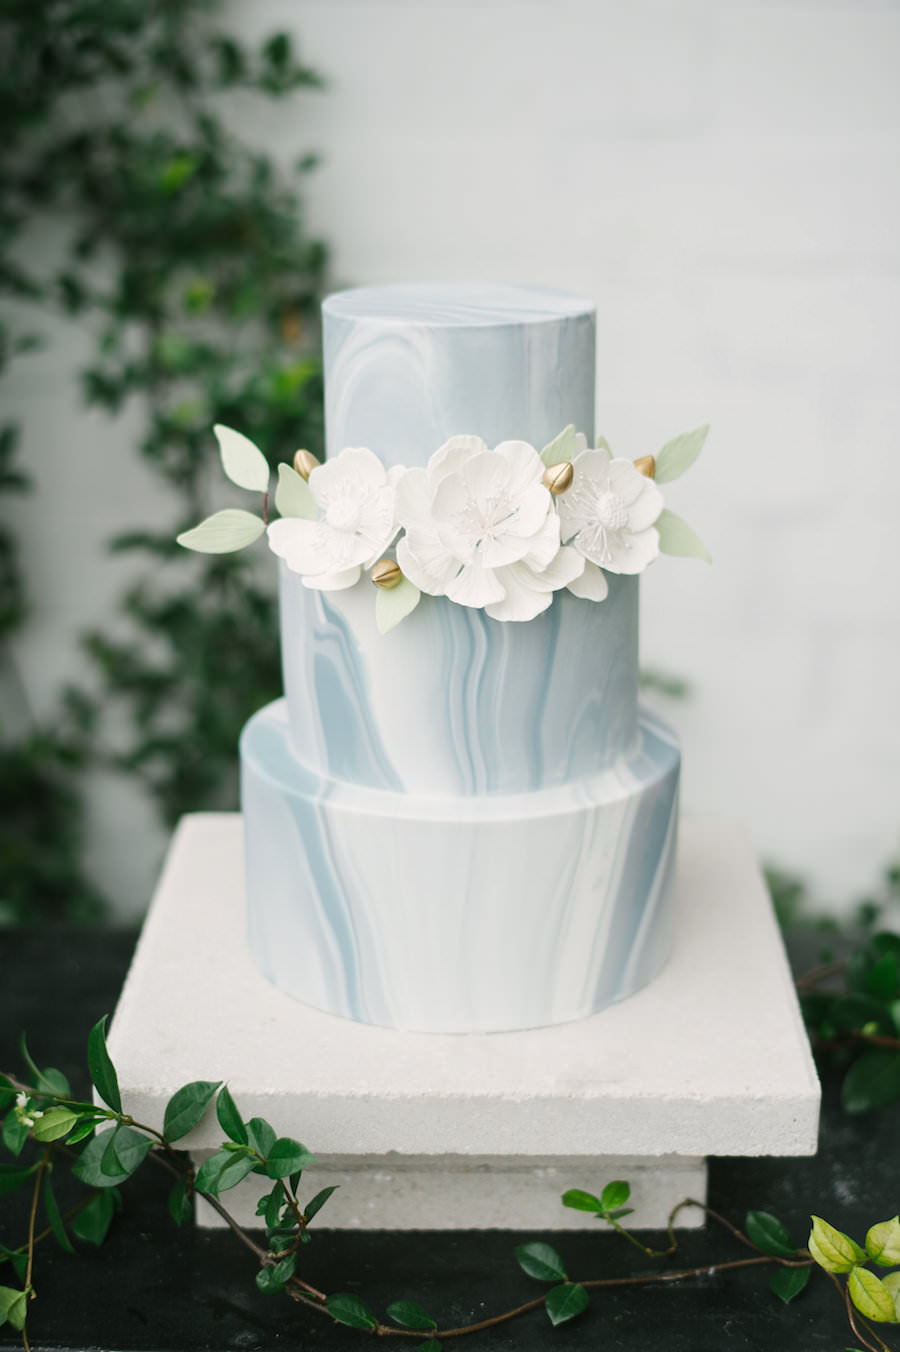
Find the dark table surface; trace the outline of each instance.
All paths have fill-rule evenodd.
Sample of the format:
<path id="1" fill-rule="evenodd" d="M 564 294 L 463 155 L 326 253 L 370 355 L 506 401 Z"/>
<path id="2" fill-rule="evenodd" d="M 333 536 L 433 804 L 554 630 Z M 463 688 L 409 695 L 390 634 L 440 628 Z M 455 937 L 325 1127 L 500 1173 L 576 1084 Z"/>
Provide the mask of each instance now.
<path id="1" fill-rule="evenodd" d="M 365 1334 L 342 1328 L 279 1297 L 262 1296 L 254 1286 L 255 1259 L 230 1234 L 173 1227 L 156 1171 L 146 1167 L 124 1187 L 125 1209 L 102 1249 L 82 1245 L 74 1258 L 47 1241 L 39 1249 L 29 1327 L 34 1351 L 101 1349 L 105 1352 L 268 1352 L 286 1348 L 334 1350 L 365 1347 Z M 792 1307 L 783 1306 L 768 1292 L 768 1269 L 748 1269 L 669 1284 L 595 1292 L 588 1313 L 554 1331 L 542 1311 L 446 1346 L 481 1349 L 602 1349 L 606 1352 L 735 1352 L 742 1348 L 770 1352 L 837 1352 L 856 1346 L 836 1292 L 819 1271 Z M 572 1277 L 585 1279 L 647 1270 L 652 1264 L 620 1238 L 604 1230 L 585 1234 L 494 1232 L 341 1232 L 322 1229 L 304 1252 L 304 1276 L 321 1290 L 357 1292 L 379 1314 L 392 1299 L 414 1298 L 446 1326 L 475 1321 L 530 1299 L 541 1289 L 521 1272 L 511 1254 L 515 1244 L 544 1237 L 561 1251 Z M 708 1204 L 740 1224 L 748 1207 L 773 1212 L 785 1222 L 798 1244 L 805 1241 L 811 1211 L 861 1239 L 871 1224 L 900 1209 L 900 1112 L 896 1106 L 856 1118 L 841 1114 L 834 1075 L 826 1074 L 819 1155 L 812 1159 L 711 1159 Z M 4 933 L 0 938 L 3 977 L 0 1000 L 0 1069 L 19 1071 L 18 1034 L 24 1029 L 38 1063 L 60 1067 L 83 1093 L 86 1032 L 101 1014 L 114 1008 L 134 942 L 133 934 L 80 932 L 60 934 Z M 727 1233 L 713 1226 L 684 1234 L 672 1266 L 698 1267 L 747 1254 Z M 0 1239 L 17 1244 L 23 1236 L 12 1228 L 14 1199 L 1 1197 Z M 20 1345 L 7 1325 L 0 1330 L 0 1352 Z M 578 1178 L 571 1184 L 595 1190 L 604 1180 Z M 885 1327 L 890 1345 L 900 1348 L 898 1332 Z M 391 1347 L 416 1347 L 416 1341 L 390 1342 Z M 0 1284 L 11 1280 L 7 1266 L 0 1271 Z"/>

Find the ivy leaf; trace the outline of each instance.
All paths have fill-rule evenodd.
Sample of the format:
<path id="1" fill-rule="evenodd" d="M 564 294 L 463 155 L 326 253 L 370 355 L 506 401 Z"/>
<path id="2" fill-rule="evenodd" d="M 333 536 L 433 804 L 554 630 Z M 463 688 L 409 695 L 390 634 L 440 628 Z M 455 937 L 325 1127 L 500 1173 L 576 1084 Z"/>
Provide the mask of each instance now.
<path id="1" fill-rule="evenodd" d="M 248 1132 L 230 1092 L 227 1085 L 223 1085 L 216 1102 L 216 1113 L 218 1121 L 222 1129 L 231 1140 L 240 1144 L 248 1145 Z"/>
<path id="2" fill-rule="evenodd" d="M 311 1220 L 325 1204 L 340 1185 L 331 1185 L 318 1192 L 304 1207 L 304 1211 L 307 1221 Z"/>
<path id="3" fill-rule="evenodd" d="M 770 1278 L 769 1285 L 772 1292 L 782 1301 L 787 1304 L 794 1300 L 805 1288 L 809 1280 L 811 1270 L 808 1266 L 798 1268 L 780 1268 L 774 1272 Z"/>
<path id="4" fill-rule="evenodd" d="M 20 1331 L 24 1328 L 27 1309 L 27 1294 L 4 1286 L 0 1286 L 0 1326 L 7 1321 L 14 1328 Z"/>
<path id="5" fill-rule="evenodd" d="M 579 1189 L 570 1189 L 563 1194 L 561 1199 L 564 1206 L 577 1210 L 595 1213 L 599 1213 L 604 1209 L 601 1200 L 592 1194 Z"/>
<path id="6" fill-rule="evenodd" d="M 576 428 L 570 424 L 565 428 L 548 444 L 541 450 L 541 459 L 547 467 L 566 461 L 571 461 L 575 455 L 576 441 Z"/>
<path id="7" fill-rule="evenodd" d="M 709 425 L 702 425 L 667 442 L 656 455 L 655 479 L 657 483 L 665 483 L 675 480 L 689 469 L 701 452 L 709 431 Z"/>
<path id="8" fill-rule="evenodd" d="M 337 1322 L 353 1328 L 371 1330 L 377 1326 L 377 1321 L 363 1301 L 353 1294 L 339 1293 L 329 1296 L 326 1303 L 328 1311 Z"/>
<path id="9" fill-rule="evenodd" d="M 864 1263 L 867 1259 L 867 1255 L 849 1236 L 837 1230 L 820 1217 L 812 1216 L 812 1227 L 808 1241 L 808 1247 L 811 1255 L 817 1263 L 827 1271 L 836 1273 L 849 1272 L 857 1263 Z"/>
<path id="10" fill-rule="evenodd" d="M 263 534 L 265 527 L 261 518 L 241 509 L 224 509 L 215 513 L 190 530 L 183 532 L 176 537 L 177 543 L 186 548 L 202 553 L 226 553 L 240 550 L 250 545 Z"/>
<path id="11" fill-rule="evenodd" d="M 34 1172 L 36 1165 L 27 1168 L 6 1164 L 0 1164 L 0 1194 L 9 1193 L 17 1190 L 28 1182 Z"/>
<path id="12" fill-rule="evenodd" d="M 380 634 L 386 634 L 410 614 L 417 606 L 421 598 L 420 590 L 407 578 L 403 577 L 397 585 L 389 589 L 376 588 L 376 626 Z"/>
<path id="13" fill-rule="evenodd" d="M 711 562 L 711 554 L 684 520 L 668 509 L 664 508 L 653 524 L 659 533 L 659 547 L 661 552 L 671 556 L 696 557 Z"/>
<path id="14" fill-rule="evenodd" d="M 285 463 L 278 463 L 278 482 L 275 495 L 275 506 L 282 517 L 314 520 L 316 516 L 316 503 L 306 480 L 289 465 Z"/>
<path id="15" fill-rule="evenodd" d="M 187 1177 L 183 1175 L 177 1179 L 170 1190 L 168 1197 L 168 1206 L 169 1214 L 179 1228 L 190 1218 L 193 1210 L 192 1200 L 188 1193 Z"/>
<path id="16" fill-rule="evenodd" d="M 48 1222 L 56 1240 L 64 1251 L 71 1253 L 76 1252 L 68 1236 L 58 1205 L 52 1183 L 51 1171 L 47 1170 L 43 1183 L 44 1204 Z"/>
<path id="17" fill-rule="evenodd" d="M 896 1216 L 891 1219 L 872 1226 L 867 1233 L 864 1246 L 870 1258 L 880 1266 L 891 1267 L 900 1264 L 900 1217 Z"/>
<path id="18" fill-rule="evenodd" d="M 877 1276 L 867 1268 L 855 1266 L 851 1271 L 848 1281 L 848 1287 L 851 1300 L 864 1317 L 875 1322 L 896 1322 L 897 1318 L 894 1299 L 891 1292 Z"/>
<path id="19" fill-rule="evenodd" d="M 900 1052 L 879 1048 L 864 1052 L 853 1062 L 844 1079 L 841 1093 L 843 1109 L 850 1113 L 858 1113 L 885 1106 L 900 1098 Z"/>
<path id="20" fill-rule="evenodd" d="M 238 486 L 249 491 L 264 492 L 268 489 L 270 470 L 266 458 L 253 442 L 235 430 L 217 423 L 213 429 L 218 442 L 223 469 L 229 480 Z"/>
<path id="21" fill-rule="evenodd" d="M 516 1259 L 527 1275 L 542 1281 L 565 1281 L 567 1275 L 561 1258 L 551 1246 L 542 1242 L 533 1242 L 518 1247 L 514 1250 Z"/>
<path id="22" fill-rule="evenodd" d="M 267 1153 L 266 1172 L 270 1178 L 277 1179 L 286 1177 L 306 1167 L 315 1162 L 315 1157 L 299 1142 L 291 1138 L 278 1138 Z"/>
<path id="23" fill-rule="evenodd" d="M 755 1246 L 767 1255 L 782 1257 L 794 1257 L 797 1248 L 792 1244 L 789 1233 L 781 1222 L 771 1214 L 763 1211 L 752 1210 L 747 1212 L 745 1220 L 745 1230 L 748 1237 Z"/>
<path id="24" fill-rule="evenodd" d="M 36 1119 L 32 1132 L 34 1139 L 41 1142 L 50 1142 L 66 1135 L 78 1121 L 78 1114 L 58 1105 L 45 1110 L 41 1117 Z"/>
<path id="25" fill-rule="evenodd" d="M 630 1185 L 625 1181 L 614 1181 L 607 1184 L 602 1191 L 601 1198 L 602 1210 L 611 1211 L 624 1206 L 630 1198 Z"/>
<path id="26" fill-rule="evenodd" d="M 437 1322 L 433 1319 L 415 1302 L 406 1300 L 400 1300 L 388 1305 L 386 1312 L 388 1317 L 396 1323 L 414 1330 L 425 1331 L 430 1331 L 437 1328 Z"/>
<path id="27" fill-rule="evenodd" d="M 113 1187 L 107 1191 L 97 1193 L 86 1206 L 71 1222 L 71 1230 L 80 1238 L 97 1246 L 101 1245 L 106 1237 L 115 1211 L 121 1207 L 121 1197 Z"/>
<path id="28" fill-rule="evenodd" d="M 545 1302 L 546 1310 L 552 1324 L 556 1326 L 573 1318 L 580 1314 L 588 1307 L 589 1298 L 583 1286 L 576 1284 L 567 1283 L 553 1288 L 547 1293 Z"/>
<path id="29" fill-rule="evenodd" d="M 170 1142 L 180 1139 L 186 1135 L 200 1122 L 209 1104 L 222 1082 L 196 1081 L 182 1086 L 172 1096 L 166 1106 L 164 1117 L 163 1134 L 166 1140 Z"/>
<path id="30" fill-rule="evenodd" d="M 122 1113 L 121 1097 L 116 1073 L 108 1053 L 105 1032 L 108 1016 L 104 1015 L 94 1026 L 89 1034 L 87 1055 L 89 1072 L 91 1080 L 104 1102 L 117 1113 Z"/>

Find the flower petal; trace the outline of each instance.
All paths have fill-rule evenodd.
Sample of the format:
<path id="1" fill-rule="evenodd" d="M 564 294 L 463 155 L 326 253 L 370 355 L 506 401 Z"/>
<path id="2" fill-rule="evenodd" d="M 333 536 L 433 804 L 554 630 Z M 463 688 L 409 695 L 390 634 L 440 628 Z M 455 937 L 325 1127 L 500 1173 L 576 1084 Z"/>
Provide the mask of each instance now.
<path id="1" fill-rule="evenodd" d="M 478 608 L 503 599 L 505 592 L 494 571 L 485 569 L 477 559 L 471 563 L 464 566 L 446 589 L 446 595 L 459 604 Z"/>
<path id="2" fill-rule="evenodd" d="M 604 560 L 603 567 L 609 572 L 631 575 L 642 572 L 646 566 L 656 558 L 659 552 L 659 532 L 652 526 L 646 530 L 632 534 L 626 531 L 618 532 L 607 532 L 606 539 L 609 557 Z"/>
<path id="3" fill-rule="evenodd" d="M 324 590 L 342 590 L 354 586 L 361 576 L 361 570 L 358 566 L 347 570 L 303 576 L 302 583 L 307 589 Z"/>
<path id="4" fill-rule="evenodd" d="M 526 622 L 548 608 L 552 601 L 552 590 L 539 590 L 534 587 L 535 574 L 523 564 L 514 564 L 499 571 L 504 593 L 503 599 L 486 605 L 486 613 L 492 618 L 503 621 Z"/>
<path id="5" fill-rule="evenodd" d="M 664 497 L 654 482 L 644 477 L 644 487 L 636 498 L 628 507 L 629 527 L 632 532 L 642 531 L 654 524 L 664 507 Z"/>
<path id="6" fill-rule="evenodd" d="M 448 586 L 459 571 L 460 563 L 445 550 L 437 535 L 418 530 L 414 535 L 406 535 L 398 541 L 396 551 L 397 561 L 402 571 L 420 590 L 432 595 L 445 595 Z"/>
<path id="7" fill-rule="evenodd" d="M 568 590 L 575 596 L 597 602 L 604 600 L 608 594 L 608 583 L 605 575 L 601 569 L 586 559 L 583 573 L 568 584 Z"/>
<path id="8" fill-rule="evenodd" d="M 540 484 L 545 467 L 536 449 L 527 442 L 516 440 L 510 440 L 499 443 L 494 452 L 504 458 L 509 468 L 507 483 L 510 490 L 517 495 L 524 493 L 532 484 Z"/>
<path id="9" fill-rule="evenodd" d="M 372 451 L 366 448 L 344 448 L 339 454 L 312 470 L 308 482 L 314 498 L 318 504 L 334 490 L 345 490 L 349 484 L 359 491 L 360 498 L 382 486 L 387 482 L 387 473 L 382 463 Z"/>
<path id="10" fill-rule="evenodd" d="M 486 443 L 478 436 L 456 435 L 445 442 L 429 459 L 427 470 L 429 480 L 434 488 L 448 474 L 458 472 L 466 462 L 472 456 L 488 450 Z"/>
<path id="11" fill-rule="evenodd" d="M 547 567 L 559 552 L 560 544 L 560 525 L 558 516 L 551 507 L 541 528 L 529 541 L 529 548 L 522 561 L 537 570 L 541 570 Z"/>

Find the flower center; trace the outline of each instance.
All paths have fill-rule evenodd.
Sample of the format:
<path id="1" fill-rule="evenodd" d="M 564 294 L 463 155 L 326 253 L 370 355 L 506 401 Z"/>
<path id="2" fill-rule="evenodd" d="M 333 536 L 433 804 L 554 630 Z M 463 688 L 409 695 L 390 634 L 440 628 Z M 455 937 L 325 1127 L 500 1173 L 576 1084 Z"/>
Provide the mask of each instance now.
<path id="1" fill-rule="evenodd" d="M 517 512 L 518 508 L 512 506 L 507 494 L 500 494 L 480 501 L 470 498 L 465 508 L 457 514 L 455 524 L 461 535 L 466 536 L 476 550 L 506 533 L 501 529 Z"/>
<path id="2" fill-rule="evenodd" d="M 358 528 L 360 516 L 360 503 L 355 497 L 345 493 L 337 495 L 327 503 L 324 518 L 326 524 L 335 530 L 348 533 L 355 532 Z"/>
<path id="3" fill-rule="evenodd" d="M 597 523 L 606 529 L 612 531 L 619 531 L 627 527 L 629 518 L 627 507 L 622 499 L 612 491 L 606 491 L 597 498 L 594 508 Z"/>

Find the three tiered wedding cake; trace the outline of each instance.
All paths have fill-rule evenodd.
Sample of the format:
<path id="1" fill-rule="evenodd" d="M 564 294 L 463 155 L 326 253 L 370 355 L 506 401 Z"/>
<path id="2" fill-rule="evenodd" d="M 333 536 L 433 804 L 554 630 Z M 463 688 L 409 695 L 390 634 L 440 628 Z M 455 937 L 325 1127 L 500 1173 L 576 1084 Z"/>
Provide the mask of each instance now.
<path id="1" fill-rule="evenodd" d="M 279 468 L 278 519 L 268 524 L 269 543 L 281 559 L 281 635 L 286 696 L 251 717 L 240 742 L 250 947 L 260 968 L 283 990 L 320 1009 L 355 1020 L 420 1031 L 493 1031 L 549 1025 L 589 1015 L 650 981 L 669 951 L 680 755 L 668 727 L 638 708 L 638 573 L 660 552 L 702 554 L 697 538 L 664 506 L 657 484 L 682 472 L 701 449 L 703 428 L 636 462 L 613 458 L 605 442 L 593 442 L 594 312 L 589 301 L 536 287 L 446 285 L 367 288 L 333 295 L 323 305 L 328 458 L 321 467 L 305 452 Z M 180 537 L 188 547 L 225 550 L 261 535 L 265 520 L 231 510 Z M 226 474 L 245 488 L 265 487 L 269 469 L 249 441 L 221 427 L 218 432 Z"/>

